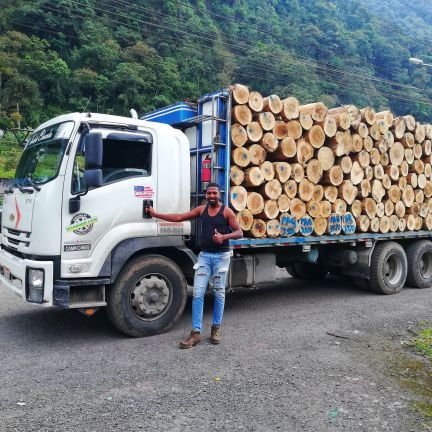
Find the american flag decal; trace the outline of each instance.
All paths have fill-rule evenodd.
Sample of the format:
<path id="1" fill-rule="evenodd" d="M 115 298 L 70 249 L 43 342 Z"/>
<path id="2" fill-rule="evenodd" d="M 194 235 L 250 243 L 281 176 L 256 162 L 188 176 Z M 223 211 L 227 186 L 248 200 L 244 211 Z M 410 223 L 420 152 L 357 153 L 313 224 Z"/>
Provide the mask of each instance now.
<path id="1" fill-rule="evenodd" d="M 152 187 L 150 186 L 134 186 L 134 195 L 135 197 L 148 199 L 149 198 L 153 198 L 154 194 L 154 191 Z"/>

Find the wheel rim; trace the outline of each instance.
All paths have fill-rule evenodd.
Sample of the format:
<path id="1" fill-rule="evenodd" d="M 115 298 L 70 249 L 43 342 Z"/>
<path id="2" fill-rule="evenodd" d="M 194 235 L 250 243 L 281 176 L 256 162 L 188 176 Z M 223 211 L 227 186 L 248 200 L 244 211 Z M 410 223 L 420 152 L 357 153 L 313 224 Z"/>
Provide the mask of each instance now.
<path id="1" fill-rule="evenodd" d="M 432 277 L 432 253 L 430 252 L 426 252 L 420 257 L 420 261 L 419 263 L 421 276 L 425 279 L 428 279 Z"/>
<path id="2" fill-rule="evenodd" d="M 130 297 L 130 307 L 136 317 L 142 320 L 151 321 L 161 318 L 167 311 L 172 300 L 172 293 L 173 289 L 171 284 L 167 278 L 160 274 L 153 273 L 144 276 L 135 283 L 131 290 Z"/>
<path id="3" fill-rule="evenodd" d="M 395 285 L 398 284 L 401 279 L 402 275 L 402 267 L 400 258 L 396 255 L 390 255 L 387 260 L 384 267 L 384 274 L 389 284 Z"/>

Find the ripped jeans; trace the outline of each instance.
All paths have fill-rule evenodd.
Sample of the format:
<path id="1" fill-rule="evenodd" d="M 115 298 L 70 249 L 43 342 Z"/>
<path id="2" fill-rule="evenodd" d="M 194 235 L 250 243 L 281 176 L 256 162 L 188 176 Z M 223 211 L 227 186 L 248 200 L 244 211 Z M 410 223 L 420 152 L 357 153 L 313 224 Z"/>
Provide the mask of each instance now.
<path id="1" fill-rule="evenodd" d="M 192 329 L 201 332 L 202 326 L 204 299 L 205 294 L 210 277 L 213 279 L 214 302 L 213 317 L 212 325 L 220 325 L 222 321 L 225 301 L 225 287 L 232 252 L 228 252 L 220 252 L 216 253 L 206 252 L 201 252 L 198 257 L 198 262 L 194 265 L 195 270 L 193 292 L 192 311 Z"/>

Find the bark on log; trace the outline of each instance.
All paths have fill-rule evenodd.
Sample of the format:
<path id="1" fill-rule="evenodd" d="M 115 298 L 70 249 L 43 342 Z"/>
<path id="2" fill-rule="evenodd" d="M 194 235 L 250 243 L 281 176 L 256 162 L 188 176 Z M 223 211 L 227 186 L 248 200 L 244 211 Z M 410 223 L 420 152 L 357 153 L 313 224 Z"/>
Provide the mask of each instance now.
<path id="1" fill-rule="evenodd" d="M 376 114 L 373 108 L 369 107 L 367 107 L 360 110 L 362 121 L 369 125 L 370 126 L 374 125 L 376 121 Z"/>
<path id="2" fill-rule="evenodd" d="M 431 155 L 432 149 L 432 144 L 431 140 L 426 140 L 421 144 L 422 146 L 422 152 L 424 156 L 428 156 Z"/>
<path id="3" fill-rule="evenodd" d="M 288 159 L 292 158 L 296 155 L 297 151 L 297 146 L 295 141 L 292 137 L 287 137 L 280 141 L 277 148 L 274 152 L 268 154 L 268 159 L 274 161 L 285 161 Z"/>
<path id="4" fill-rule="evenodd" d="M 321 102 L 315 102 L 317 103 L 313 103 L 305 105 L 301 105 L 299 108 L 299 112 L 302 113 L 309 113 L 312 117 L 315 122 L 320 122 L 324 120 L 326 116 L 327 112 L 327 107 Z"/>
<path id="5" fill-rule="evenodd" d="M 265 197 L 272 200 L 277 200 L 281 194 L 282 192 L 282 186 L 280 182 L 276 179 L 274 179 L 266 183 L 259 188 L 259 192 Z"/>
<path id="6" fill-rule="evenodd" d="M 408 132 L 406 132 L 400 141 L 404 148 L 411 148 L 414 146 L 415 140 L 414 136 L 412 133 Z"/>
<path id="7" fill-rule="evenodd" d="M 330 138 L 334 137 L 337 131 L 337 125 L 335 119 L 332 117 L 326 117 L 323 121 L 318 123 L 322 128 L 326 136 Z"/>

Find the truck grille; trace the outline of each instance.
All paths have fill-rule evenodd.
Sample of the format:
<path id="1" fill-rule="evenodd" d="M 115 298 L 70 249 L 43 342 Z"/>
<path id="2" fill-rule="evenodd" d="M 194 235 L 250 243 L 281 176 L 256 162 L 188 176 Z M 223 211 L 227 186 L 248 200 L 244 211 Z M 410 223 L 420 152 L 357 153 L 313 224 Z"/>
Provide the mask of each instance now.
<path id="1" fill-rule="evenodd" d="M 8 246 L 16 250 L 21 245 L 28 248 L 30 245 L 30 233 L 11 229 L 9 228 L 4 228 L 4 232 L 6 239 L 6 246 Z"/>

